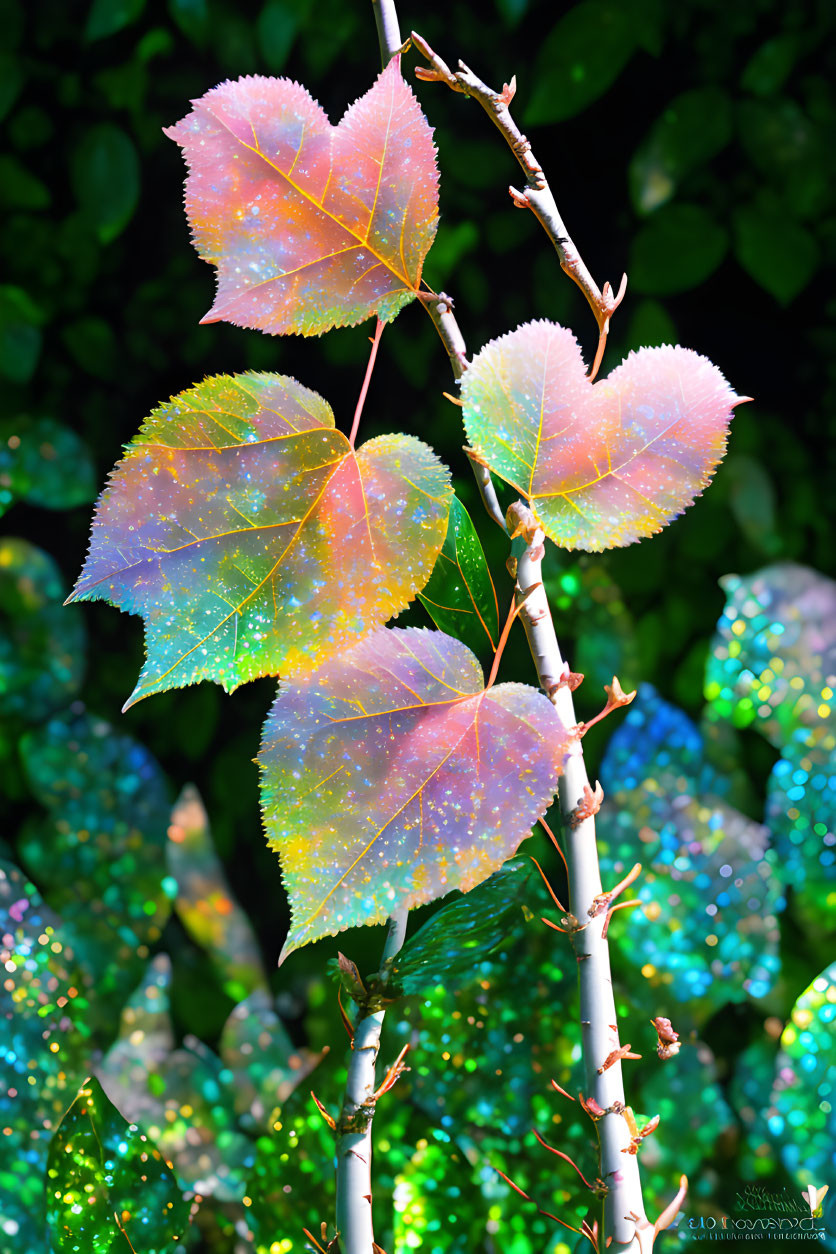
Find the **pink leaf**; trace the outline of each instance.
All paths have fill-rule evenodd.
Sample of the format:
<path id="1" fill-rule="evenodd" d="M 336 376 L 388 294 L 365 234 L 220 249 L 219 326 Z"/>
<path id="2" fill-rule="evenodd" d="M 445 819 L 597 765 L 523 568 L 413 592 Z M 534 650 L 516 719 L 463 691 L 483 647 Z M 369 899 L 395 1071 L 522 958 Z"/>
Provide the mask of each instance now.
<path id="1" fill-rule="evenodd" d="M 445 536 L 452 492 L 447 471 L 427 446 L 407 435 L 380 436 L 353 450 L 323 398 L 284 375 L 249 373 L 208 379 L 155 410 L 128 449 L 101 498 L 93 525 L 90 553 L 72 599 L 104 599 L 145 619 L 147 660 L 129 705 L 152 693 L 212 678 L 230 691 L 259 675 L 308 671 L 405 607 L 428 580 Z"/>
<path id="2" fill-rule="evenodd" d="M 625 545 L 655 533 L 686 508 L 707 485 L 723 455 L 733 407 L 740 402 L 717 368 L 703 356 L 682 347 L 644 348 L 632 354 L 605 379 L 594 384 L 586 376 L 580 350 L 572 333 L 556 323 L 531 322 L 488 344 L 476 357 L 462 379 L 465 424 L 469 443 L 492 468 L 531 502 L 547 534 L 562 547 L 595 551 Z"/>
<path id="3" fill-rule="evenodd" d="M 204 322 L 222 320 L 271 333 L 319 334 L 335 326 L 353 325 L 375 314 L 388 322 L 418 290 L 423 262 L 436 232 L 438 175 L 432 132 L 395 58 L 335 128 L 307 91 L 291 80 L 252 76 L 219 85 L 193 104 L 193 112 L 165 133 L 182 146 L 187 162 L 186 207 L 198 253 L 219 268 L 216 299 Z"/>
<path id="4" fill-rule="evenodd" d="M 484 689 L 479 662 L 463 644 L 437 631 L 382 629 L 302 681 L 284 684 L 266 722 L 260 756 L 263 807 L 269 843 L 280 853 L 293 922 L 282 956 L 306 943 L 352 926 L 384 921 L 394 910 L 426 903 L 454 889 L 466 891 L 482 881 L 510 857 L 551 802 L 570 737 L 545 695 L 518 683 Z"/>

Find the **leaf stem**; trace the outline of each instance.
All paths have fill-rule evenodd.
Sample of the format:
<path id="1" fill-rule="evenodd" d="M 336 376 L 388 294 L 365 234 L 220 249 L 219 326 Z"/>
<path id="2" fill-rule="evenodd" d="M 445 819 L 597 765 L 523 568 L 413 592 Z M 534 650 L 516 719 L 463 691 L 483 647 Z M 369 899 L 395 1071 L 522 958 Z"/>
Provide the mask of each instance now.
<path id="1" fill-rule="evenodd" d="M 361 417 L 376 359 L 380 340 L 385 324 L 378 318 L 376 324 L 375 333 L 371 341 L 372 346 L 363 382 L 356 406 L 349 438 L 349 442 L 353 450 L 358 431 Z"/>
<path id="2" fill-rule="evenodd" d="M 404 910 L 390 917 L 380 972 L 369 1000 L 360 1007 L 349 1058 L 344 1100 L 336 1131 L 337 1189 L 336 1218 L 341 1254 L 374 1254 L 371 1171 L 372 1149 L 372 1126 L 376 1097 L 376 1064 L 385 1009 L 380 1006 L 380 995 L 388 981 L 392 960 L 402 947 L 406 933 L 408 911 Z"/>

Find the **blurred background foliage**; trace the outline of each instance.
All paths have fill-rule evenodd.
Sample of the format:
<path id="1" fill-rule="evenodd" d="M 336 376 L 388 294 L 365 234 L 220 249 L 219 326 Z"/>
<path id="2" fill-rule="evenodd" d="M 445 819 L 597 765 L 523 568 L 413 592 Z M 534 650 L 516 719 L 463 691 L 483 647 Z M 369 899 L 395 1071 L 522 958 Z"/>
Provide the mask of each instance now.
<path id="1" fill-rule="evenodd" d="M 67 1117 L 97 1119 L 135 1161 L 105 1094 L 171 1158 L 194 1215 L 185 1242 L 216 1254 L 303 1249 L 301 1229 L 329 1216 L 330 1143 L 300 1081 L 329 1047 L 312 1083 L 327 1106 L 337 1104 L 344 1037 L 326 968 L 338 942 L 321 942 L 274 969 L 288 919 L 279 871 L 260 830 L 254 753 L 274 684 L 264 679 L 228 697 L 211 684 L 157 696 L 119 715 L 142 659 L 141 625 L 103 605 L 60 607 L 82 563 L 93 502 L 121 448 L 153 406 L 208 374 L 256 368 L 283 371 L 325 394 L 345 427 L 364 373 L 368 325 L 318 340 L 278 339 L 198 320 L 211 303 L 212 273 L 192 252 L 182 208 L 182 160 L 160 132 L 216 81 L 249 73 L 287 74 L 305 82 L 335 120 L 378 71 L 371 6 L 344 0 L 0 0 L 0 256 L 0 511 L 0 782 L 8 811 L 3 832 L 7 1021 L 0 1229 L 12 1254 L 49 1250 L 41 1209 L 49 1137 L 94 1066 L 103 1084 Z M 734 1194 L 753 1179 L 772 1189 L 831 1181 L 826 1029 L 834 1014 L 832 864 L 817 853 L 833 802 L 832 731 L 817 664 L 833 631 L 832 583 L 815 584 L 818 635 L 805 637 L 794 568 L 780 565 L 755 588 L 756 613 L 736 601 L 731 577 L 790 562 L 829 572 L 833 470 L 825 443 L 836 401 L 833 263 L 836 252 L 836 11 L 829 3 L 626 0 L 494 0 L 477 5 L 456 1 L 400 11 L 450 63 L 460 56 L 495 87 L 517 73 L 515 110 L 548 174 L 570 231 L 598 282 L 629 272 L 628 298 L 615 317 L 603 373 L 638 345 L 680 342 L 713 358 L 738 392 L 757 397 L 735 416 L 728 455 L 706 497 L 654 540 L 589 559 L 550 551 L 550 586 L 567 655 L 589 677 L 578 695 L 581 718 L 598 709 L 600 686 L 617 669 L 625 687 L 653 684 L 607 756 L 616 803 L 607 832 L 608 869 L 651 828 L 667 832 L 650 875 L 651 908 L 672 862 L 695 883 L 671 911 L 687 942 L 613 923 L 623 1039 L 642 1040 L 645 1059 L 627 1079 L 637 1112 L 663 1114 L 661 1133 L 643 1150 L 653 1204 L 669 1195 L 680 1168 L 694 1175 L 690 1214 L 734 1213 Z M 533 1124 L 595 1174 L 588 1129 L 547 1086 L 552 1076 L 573 1092 L 579 1085 L 572 965 L 561 937 L 525 920 L 545 908 L 529 879 L 508 921 L 509 941 L 452 992 L 433 983 L 391 1012 L 384 1058 L 411 1035 L 414 1067 L 378 1112 L 379 1237 L 384 1247 L 527 1252 L 560 1248 L 564 1238 L 507 1189 L 489 1165 L 501 1166 L 548 1208 L 583 1216 L 585 1203 L 526 1131 Z M 425 277 L 452 295 L 470 351 L 529 317 L 568 323 L 590 353 L 595 327 L 580 293 L 561 274 L 533 217 L 511 208 L 506 189 L 518 169 L 476 104 L 424 84 L 419 93 L 440 147 L 442 222 Z M 385 333 L 364 421 L 365 437 L 403 427 L 429 441 L 451 466 L 489 554 L 502 603 L 510 594 L 503 540 L 484 524 L 463 457 L 447 364 L 428 319 L 413 305 Z M 813 719 L 774 731 L 764 675 L 786 629 L 803 643 L 790 660 Z M 171 1181 L 163 1169 L 140 1206 L 146 1250 L 170 1248 Z M 686 1041 L 676 1073 L 656 1067 L 650 1014 L 670 1014 Z M 722 832 L 735 850 L 747 888 L 730 913 L 709 833 Z M 375 970 L 382 937 L 372 928 L 339 939 L 363 971 Z M 760 645 L 765 621 L 781 627 L 740 680 L 729 632 Z M 721 904 L 714 967 L 696 926 L 708 891 Z M 533 678 L 522 638 L 511 641 L 501 674 Z M 68 1198 L 98 1176 L 90 1156 L 59 1181 Z M 191 793 L 167 837 L 169 808 L 186 783 L 196 784 L 212 825 Z M 587 738 L 593 776 L 611 734 L 607 724 Z M 530 846 L 560 881 L 555 858 L 539 835 Z M 401 621 L 427 624 L 417 605 Z"/>

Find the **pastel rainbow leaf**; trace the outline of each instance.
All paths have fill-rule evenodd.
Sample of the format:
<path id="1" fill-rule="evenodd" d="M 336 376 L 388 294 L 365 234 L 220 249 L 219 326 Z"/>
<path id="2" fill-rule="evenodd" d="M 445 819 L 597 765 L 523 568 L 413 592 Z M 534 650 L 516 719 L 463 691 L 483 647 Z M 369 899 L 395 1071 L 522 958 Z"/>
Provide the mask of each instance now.
<path id="1" fill-rule="evenodd" d="M 591 551 L 623 546 L 658 532 L 701 494 L 723 456 L 733 407 L 740 402 L 715 365 L 693 351 L 680 347 L 643 348 L 633 353 L 603 381 L 589 382 L 576 338 L 563 326 L 543 320 L 523 325 L 487 345 L 475 358 L 462 378 L 463 415 L 469 443 L 489 464 L 492 471 L 512 485 L 535 509 L 548 536 L 563 547 Z"/>
<path id="2" fill-rule="evenodd" d="M 264 817 L 269 843 L 281 856 L 293 921 L 281 958 L 304 944 L 356 925 L 383 922 L 393 911 L 426 903 L 454 889 L 467 892 L 507 861 L 551 803 L 571 737 L 544 694 L 521 684 L 504 684 L 485 690 L 480 664 L 467 647 L 443 633 L 411 628 L 378 630 L 347 653 L 297 682 L 283 683 L 266 722 L 259 759 Z"/>
<path id="3" fill-rule="evenodd" d="M 335 425 L 331 409 L 321 397 L 285 375 L 249 373 L 209 378 L 154 411 L 117 466 L 96 510 L 89 555 L 71 600 L 104 599 L 145 619 L 147 660 L 127 707 L 149 694 L 211 678 L 229 691 L 260 675 L 294 673 L 315 666 L 404 608 L 428 579 L 445 536 L 451 493 L 449 473 L 427 446 L 407 435 L 375 437 L 356 452 Z"/>
<path id="4" fill-rule="evenodd" d="M 431 129 L 411 89 L 404 83 L 397 56 L 335 127 L 304 87 L 288 79 L 250 76 L 218 86 L 193 103 L 192 113 L 164 133 L 181 145 L 189 170 L 186 185 L 186 208 L 198 254 L 217 267 L 217 296 L 204 322 L 223 320 L 270 333 L 320 334 L 334 327 L 355 324 L 375 315 L 389 322 L 418 291 L 423 263 L 438 226 L 438 171 Z"/>

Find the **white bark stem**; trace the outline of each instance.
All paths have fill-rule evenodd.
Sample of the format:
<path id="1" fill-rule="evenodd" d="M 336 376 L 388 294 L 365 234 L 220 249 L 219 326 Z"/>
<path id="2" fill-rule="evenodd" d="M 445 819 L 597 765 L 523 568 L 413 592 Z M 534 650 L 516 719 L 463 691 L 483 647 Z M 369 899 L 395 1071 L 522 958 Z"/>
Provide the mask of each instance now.
<path id="1" fill-rule="evenodd" d="M 341 1254 L 373 1254 L 374 1246 L 371 1169 L 372 1155 L 372 1127 L 375 1105 L 376 1065 L 385 1010 L 381 1009 L 364 1015 L 356 1024 L 349 1061 L 344 1101 L 337 1127 L 336 1157 L 337 1165 L 337 1193 L 336 1218 Z M 390 917 L 381 968 L 381 983 L 385 984 L 388 977 L 387 963 L 402 947 L 406 931 L 408 911 Z"/>
<path id="2" fill-rule="evenodd" d="M 585 927 L 573 934 L 573 943 L 579 971 L 580 1009 L 586 1098 L 593 1098 L 604 1111 L 625 1102 L 621 1062 L 617 1062 L 599 1075 L 598 1069 L 619 1043 L 607 939 L 601 937 L 606 911 L 591 919 L 587 911 L 602 890 L 595 835 L 595 816 L 574 825 L 570 818 L 589 783 L 580 738 L 567 756 L 559 783 L 559 803 L 564 818 L 565 846 L 569 882 L 570 910 Z M 542 687 L 550 696 L 565 727 L 577 725 L 571 689 L 565 684 L 554 690 L 564 668 L 541 572 L 545 536 L 539 528 L 528 545 L 523 539 L 513 541 L 512 552 L 517 558 L 517 583 L 520 590 L 539 584 L 527 599 L 521 615 Z M 600 1146 L 600 1173 L 609 1190 L 604 1202 L 604 1240 L 612 1235 L 609 1251 L 638 1254 L 641 1248 L 632 1214 L 646 1220 L 637 1157 L 623 1151 L 631 1144 L 629 1130 L 623 1115 L 610 1112 L 596 1123 Z"/>

